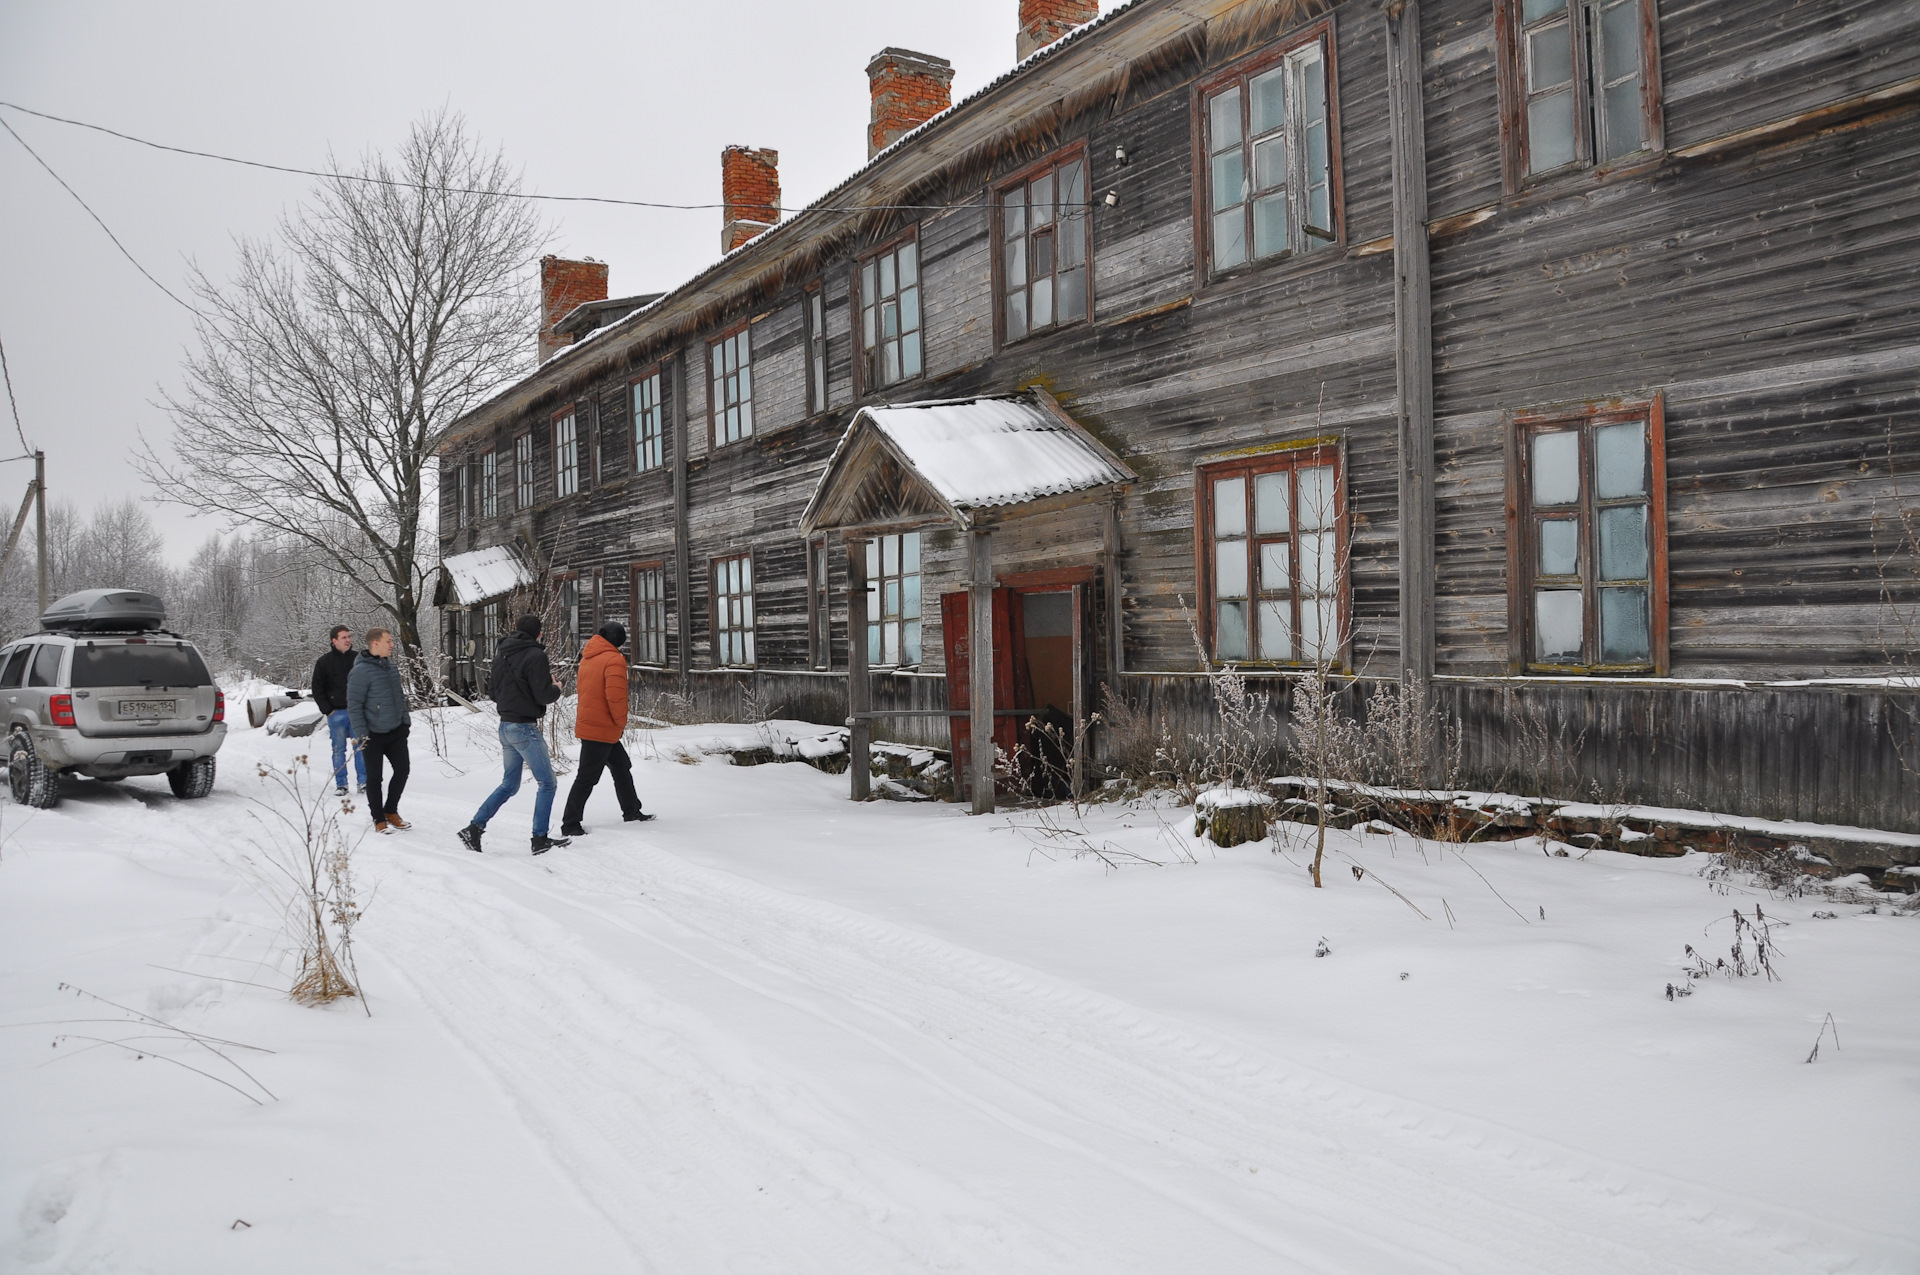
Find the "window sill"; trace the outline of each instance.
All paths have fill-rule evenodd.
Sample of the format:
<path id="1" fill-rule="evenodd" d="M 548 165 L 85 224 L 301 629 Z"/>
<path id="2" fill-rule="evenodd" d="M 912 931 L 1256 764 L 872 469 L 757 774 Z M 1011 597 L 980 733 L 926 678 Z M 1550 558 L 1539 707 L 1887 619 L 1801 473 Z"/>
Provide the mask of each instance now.
<path id="1" fill-rule="evenodd" d="M 1197 302 L 1212 294 L 1231 289 L 1234 285 L 1252 277 L 1269 273 L 1302 274 L 1317 268 L 1326 268 L 1350 260 L 1344 238 L 1310 251 L 1293 251 L 1236 266 L 1224 271 L 1210 272 L 1195 289 L 1194 298 Z"/>
<path id="2" fill-rule="evenodd" d="M 1507 208 L 1522 208 L 1553 200 L 1581 194 L 1621 181 L 1630 180 L 1661 168 L 1670 158 L 1665 150 L 1636 151 L 1604 165 L 1567 167 L 1537 176 L 1524 177 L 1507 193 L 1503 203 Z"/>

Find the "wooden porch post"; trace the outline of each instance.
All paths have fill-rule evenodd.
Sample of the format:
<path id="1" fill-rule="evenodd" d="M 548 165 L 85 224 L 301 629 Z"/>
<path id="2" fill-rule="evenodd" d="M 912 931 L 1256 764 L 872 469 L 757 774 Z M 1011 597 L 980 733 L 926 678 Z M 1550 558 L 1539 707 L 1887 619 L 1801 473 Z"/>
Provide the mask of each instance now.
<path id="1" fill-rule="evenodd" d="M 1073 752 L 1071 767 L 1071 794 L 1076 801 L 1083 794 L 1083 757 L 1086 743 L 1083 642 L 1083 586 L 1075 584 L 1072 589 L 1072 659 L 1071 663 L 1073 724 L 1072 728 Z"/>
<path id="2" fill-rule="evenodd" d="M 849 770 L 851 781 L 851 798 L 856 801 L 868 800 L 871 790 L 871 719 L 861 716 L 871 710 L 871 687 L 868 662 L 867 613 L 866 540 L 849 538 L 845 541 L 848 563 L 848 650 Z"/>
<path id="3" fill-rule="evenodd" d="M 969 588 L 970 672 L 969 682 L 972 813 L 979 815 L 995 811 L 994 666 L 993 635 L 993 586 L 990 531 L 974 529 L 969 538 L 971 572 Z"/>

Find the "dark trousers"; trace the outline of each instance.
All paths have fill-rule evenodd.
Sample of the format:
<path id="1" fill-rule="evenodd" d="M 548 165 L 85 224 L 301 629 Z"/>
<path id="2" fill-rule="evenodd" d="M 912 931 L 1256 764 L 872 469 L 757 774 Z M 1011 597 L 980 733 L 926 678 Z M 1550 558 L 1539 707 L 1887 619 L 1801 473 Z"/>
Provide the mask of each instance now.
<path id="1" fill-rule="evenodd" d="M 366 768 L 366 792 L 370 814 L 376 823 L 398 812 L 398 805 L 410 772 L 410 758 L 408 746 L 409 727 L 404 725 L 394 731 L 370 734 L 360 745 Z M 383 793 L 384 763 L 392 763 L 392 783 Z"/>
<path id="2" fill-rule="evenodd" d="M 620 742 L 581 741 L 578 771 L 569 791 L 563 812 L 562 829 L 579 826 L 587 799 L 597 784 L 604 769 L 611 772 L 614 789 L 624 818 L 641 812 L 641 803 L 634 786 L 630 756 Z"/>

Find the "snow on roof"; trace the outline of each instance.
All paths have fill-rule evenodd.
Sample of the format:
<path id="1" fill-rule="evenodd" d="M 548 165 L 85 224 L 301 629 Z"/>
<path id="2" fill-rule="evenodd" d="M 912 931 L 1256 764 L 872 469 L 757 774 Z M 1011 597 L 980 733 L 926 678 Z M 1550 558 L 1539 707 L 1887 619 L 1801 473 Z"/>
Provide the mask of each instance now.
<path id="1" fill-rule="evenodd" d="M 534 580 L 533 573 L 513 547 L 503 544 L 445 558 L 441 564 L 451 580 L 456 599 L 460 605 L 471 605 L 500 596 Z"/>
<path id="2" fill-rule="evenodd" d="M 858 416 L 868 420 L 891 441 L 903 459 L 954 509 L 969 509 L 1012 505 L 1131 480 L 1134 476 L 1090 435 L 1027 395 L 864 409 Z"/>

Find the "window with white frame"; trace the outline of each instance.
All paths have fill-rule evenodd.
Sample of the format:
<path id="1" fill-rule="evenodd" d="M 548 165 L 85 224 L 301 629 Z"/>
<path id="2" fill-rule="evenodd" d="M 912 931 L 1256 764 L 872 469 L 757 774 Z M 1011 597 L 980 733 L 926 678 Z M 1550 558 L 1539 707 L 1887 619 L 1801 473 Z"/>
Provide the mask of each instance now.
<path id="1" fill-rule="evenodd" d="M 556 498 L 569 496 L 578 492 L 580 483 L 579 462 L 579 445 L 575 414 L 569 413 L 553 422 L 553 440 Z"/>
<path id="2" fill-rule="evenodd" d="M 1339 485 L 1337 450 L 1324 445 L 1202 468 L 1198 475 L 1199 514 L 1207 560 L 1201 565 L 1213 657 L 1220 662 L 1313 663 L 1338 660 L 1343 644 L 1342 494 Z"/>
<path id="3" fill-rule="evenodd" d="M 749 325 L 713 343 L 710 347 L 712 389 L 709 401 L 711 436 L 716 447 L 744 440 L 753 434 L 753 395 Z"/>
<path id="4" fill-rule="evenodd" d="M 536 498 L 535 483 L 535 470 L 532 433 L 518 435 L 515 441 L 515 462 L 516 508 L 522 511 L 530 509 L 534 506 Z"/>
<path id="5" fill-rule="evenodd" d="M 824 293 L 818 285 L 806 295 L 809 399 L 809 411 L 813 414 L 824 413 L 828 407 L 827 337 L 824 308 Z"/>
<path id="6" fill-rule="evenodd" d="M 828 542 L 824 537 L 812 541 L 808 547 L 808 580 L 809 650 L 811 667 L 818 669 L 831 668 L 831 598 Z"/>
<path id="7" fill-rule="evenodd" d="M 472 521 L 472 471 L 470 466 L 463 464 L 454 467 L 452 474 L 455 490 L 456 526 L 462 528 L 468 527 Z"/>
<path id="8" fill-rule="evenodd" d="M 632 571 L 632 656 L 635 663 L 665 666 L 666 644 L 665 570 L 663 562 L 639 564 Z"/>
<path id="9" fill-rule="evenodd" d="M 921 660 L 921 609 L 920 532 L 875 537 L 867 542 L 866 554 L 867 568 L 868 657 L 870 665 L 917 666 Z"/>
<path id="10" fill-rule="evenodd" d="M 920 375 L 922 368 L 922 346 L 917 243 L 910 239 L 868 257 L 860 266 L 860 283 L 862 314 L 861 329 L 866 365 L 866 385 L 871 388 L 883 387 Z"/>
<path id="11" fill-rule="evenodd" d="M 755 662 L 752 558 L 749 554 L 717 559 L 713 563 L 713 623 L 715 664 L 722 666 L 752 666 Z"/>
<path id="12" fill-rule="evenodd" d="M 1078 154 L 1026 175 L 1000 191 L 1004 339 L 1009 341 L 1088 317 L 1088 235 L 1086 161 Z"/>
<path id="13" fill-rule="evenodd" d="M 634 382 L 632 386 L 632 406 L 636 471 L 643 472 L 658 468 L 663 464 L 663 418 L 660 375 L 656 372 Z"/>
<path id="14" fill-rule="evenodd" d="M 490 520 L 498 516 L 498 490 L 497 451 L 489 450 L 480 456 L 480 517 Z"/>
<path id="15" fill-rule="evenodd" d="M 1324 247 L 1337 242 L 1331 111 L 1324 34 L 1283 54 L 1259 60 L 1205 94 L 1204 111 L 1207 163 L 1209 264 L 1215 273 L 1253 261 Z"/>
<path id="16" fill-rule="evenodd" d="M 1515 139 L 1521 171 L 1531 176 L 1571 167 L 1604 164 L 1656 145 L 1652 104 L 1653 52 L 1645 35 L 1654 28 L 1654 0 L 1506 0 L 1517 9 L 1517 34 L 1509 54 L 1515 69 L 1514 79 L 1524 93 L 1524 110 L 1513 113 L 1520 132 Z"/>

